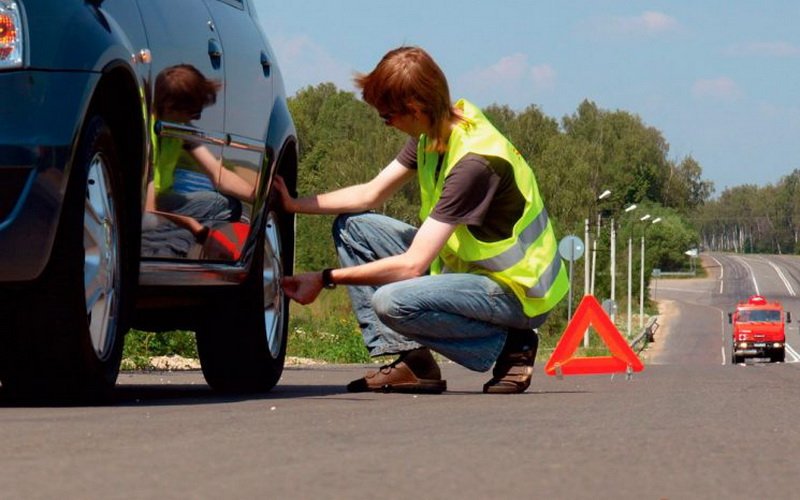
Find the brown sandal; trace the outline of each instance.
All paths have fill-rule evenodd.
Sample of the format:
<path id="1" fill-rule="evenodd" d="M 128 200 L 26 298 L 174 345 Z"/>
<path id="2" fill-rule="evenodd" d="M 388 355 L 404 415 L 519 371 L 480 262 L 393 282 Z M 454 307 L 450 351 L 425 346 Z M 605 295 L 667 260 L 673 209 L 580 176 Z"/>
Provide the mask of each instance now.
<path id="1" fill-rule="evenodd" d="M 502 352 L 497 361 L 493 370 L 493 378 L 483 385 L 483 393 L 504 394 L 513 394 L 525 392 L 530 385 L 533 373 L 533 369 L 538 345 L 538 336 L 534 332 L 530 339 L 532 345 L 526 345 L 527 349 L 516 352 Z"/>
<path id="2" fill-rule="evenodd" d="M 446 381 L 441 379 L 441 372 L 437 363 L 427 348 L 419 348 L 402 353 L 393 363 L 383 366 L 377 371 L 373 370 L 368 372 L 365 377 L 350 382 L 347 387 L 348 392 L 395 392 L 439 394 L 446 390 Z"/>

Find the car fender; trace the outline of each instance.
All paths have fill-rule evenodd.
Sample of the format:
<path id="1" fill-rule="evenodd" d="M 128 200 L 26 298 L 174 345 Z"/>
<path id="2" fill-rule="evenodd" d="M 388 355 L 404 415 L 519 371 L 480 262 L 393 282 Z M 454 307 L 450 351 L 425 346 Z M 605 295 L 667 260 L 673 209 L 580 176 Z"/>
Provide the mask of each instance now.
<path id="1" fill-rule="evenodd" d="M 146 38 L 136 4 L 127 0 L 112 0 L 102 3 L 99 8 L 89 2 L 74 0 L 65 0 L 58 2 L 48 2 L 47 8 L 32 8 L 30 2 L 25 2 L 27 40 L 32 40 L 27 51 L 27 67 L 31 69 L 100 72 L 114 60 L 131 61 L 140 50 L 146 48 Z"/>

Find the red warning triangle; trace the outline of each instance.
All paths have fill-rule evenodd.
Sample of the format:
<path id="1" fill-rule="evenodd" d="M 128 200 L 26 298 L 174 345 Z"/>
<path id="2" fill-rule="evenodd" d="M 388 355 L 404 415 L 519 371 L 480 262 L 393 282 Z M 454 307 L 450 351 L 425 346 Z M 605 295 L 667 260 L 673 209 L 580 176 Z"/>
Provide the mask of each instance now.
<path id="1" fill-rule="evenodd" d="M 638 372 L 644 369 L 643 364 L 611 321 L 594 296 L 586 295 L 582 300 L 546 365 L 545 369 L 546 375 L 573 375 L 600 374 L 620 372 L 626 372 L 629 368 L 633 371 Z M 593 326 L 611 352 L 611 356 L 587 357 L 573 357 L 589 325 Z"/>

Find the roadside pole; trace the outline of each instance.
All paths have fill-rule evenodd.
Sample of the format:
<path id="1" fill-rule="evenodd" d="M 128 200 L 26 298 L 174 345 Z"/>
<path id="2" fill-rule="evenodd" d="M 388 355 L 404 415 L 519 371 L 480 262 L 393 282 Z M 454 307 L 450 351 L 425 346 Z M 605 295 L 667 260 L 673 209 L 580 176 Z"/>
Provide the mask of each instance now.
<path id="1" fill-rule="evenodd" d="M 561 257 L 569 262 L 569 278 L 568 301 L 568 323 L 572 317 L 573 289 L 572 291 L 573 277 L 573 262 L 578 259 L 583 255 L 585 248 L 584 243 L 577 236 L 569 235 L 561 239 L 558 245 L 558 251 Z"/>

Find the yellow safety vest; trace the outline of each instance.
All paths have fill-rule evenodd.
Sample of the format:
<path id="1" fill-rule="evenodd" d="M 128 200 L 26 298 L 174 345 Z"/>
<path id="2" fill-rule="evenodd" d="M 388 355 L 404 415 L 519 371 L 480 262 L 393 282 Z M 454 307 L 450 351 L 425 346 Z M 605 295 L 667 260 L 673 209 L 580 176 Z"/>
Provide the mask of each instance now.
<path id="1" fill-rule="evenodd" d="M 514 225 L 512 234 L 508 239 L 492 242 L 480 241 L 471 234 L 465 225 L 459 225 L 449 239 L 431 268 L 431 274 L 454 272 L 483 274 L 510 288 L 519 299 L 527 316 L 534 317 L 549 311 L 564 297 L 568 290 L 569 283 L 557 249 L 557 241 L 542 200 L 532 170 L 511 143 L 497 131 L 476 106 L 463 99 L 455 103 L 468 121 L 455 127 L 451 134 L 438 178 L 436 177 L 439 154 L 435 151 L 427 151 L 425 135 L 420 136 L 417 153 L 419 182 L 421 190 L 420 218 L 424 221 L 440 198 L 445 180 L 459 161 L 468 153 L 502 158 L 512 166 L 516 183 L 525 200 L 523 214 Z"/>
<path id="2" fill-rule="evenodd" d="M 183 143 L 182 139 L 158 136 L 155 131 L 155 118 L 151 116 L 151 126 L 150 131 L 153 150 L 153 177 L 155 192 L 159 194 L 170 191 L 174 183 L 174 172 L 179 158 L 183 149 Z"/>

